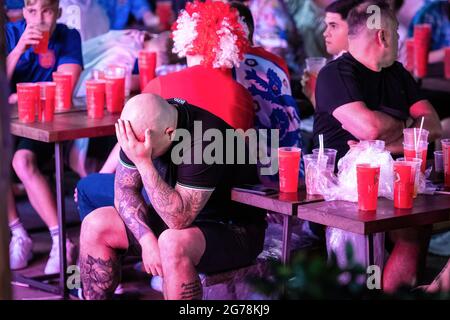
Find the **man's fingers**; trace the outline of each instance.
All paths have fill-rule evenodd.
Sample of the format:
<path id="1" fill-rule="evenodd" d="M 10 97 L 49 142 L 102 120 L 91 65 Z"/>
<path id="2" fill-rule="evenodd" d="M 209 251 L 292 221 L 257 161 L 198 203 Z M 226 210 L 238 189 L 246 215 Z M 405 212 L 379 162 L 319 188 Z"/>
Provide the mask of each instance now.
<path id="1" fill-rule="evenodd" d="M 156 267 L 157 274 L 161 277 L 163 277 L 162 268 L 160 264 L 159 263 Z"/>
<path id="2" fill-rule="evenodd" d="M 146 148 L 150 148 L 151 144 L 150 141 L 151 137 L 150 134 L 150 130 L 148 129 L 146 129 L 145 133 L 145 137 L 144 144 Z"/>
<path id="3" fill-rule="evenodd" d="M 149 265 L 145 264 L 144 263 L 145 267 L 145 270 L 147 274 L 152 274 L 151 267 Z"/>
<path id="4" fill-rule="evenodd" d="M 122 140 L 124 143 L 128 141 L 128 138 L 126 132 L 125 122 L 122 120 L 118 120 L 119 124 L 119 129 L 121 136 Z"/>
<path id="5" fill-rule="evenodd" d="M 125 122 L 126 134 L 127 138 L 129 142 L 136 142 L 136 137 L 131 127 L 131 125 L 129 121 L 123 121 Z"/>
<path id="6" fill-rule="evenodd" d="M 121 147 L 123 147 L 123 143 L 121 134 L 120 129 L 120 127 L 118 123 L 115 124 L 116 135 L 118 142 Z"/>

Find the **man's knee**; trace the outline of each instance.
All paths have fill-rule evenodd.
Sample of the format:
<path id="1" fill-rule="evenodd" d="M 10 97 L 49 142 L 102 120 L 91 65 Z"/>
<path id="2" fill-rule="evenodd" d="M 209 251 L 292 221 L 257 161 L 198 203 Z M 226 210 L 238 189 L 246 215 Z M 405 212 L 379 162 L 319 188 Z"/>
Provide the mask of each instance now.
<path id="1" fill-rule="evenodd" d="M 186 249 L 186 243 L 181 239 L 179 230 L 168 229 L 161 233 L 158 239 L 158 243 L 160 251 L 161 259 L 163 264 L 176 264 L 180 261 L 184 259 L 189 258 L 188 253 Z"/>
<path id="2" fill-rule="evenodd" d="M 82 221 L 80 237 L 80 242 L 85 244 L 90 243 L 100 243 L 105 241 L 109 232 L 110 232 L 110 228 L 108 219 L 105 219 L 105 211 L 111 208 L 101 208 L 94 211 L 89 215 Z"/>
<path id="3" fill-rule="evenodd" d="M 13 155 L 12 165 L 17 175 L 22 181 L 27 180 L 39 172 L 37 166 L 35 154 L 29 150 L 19 150 Z"/>

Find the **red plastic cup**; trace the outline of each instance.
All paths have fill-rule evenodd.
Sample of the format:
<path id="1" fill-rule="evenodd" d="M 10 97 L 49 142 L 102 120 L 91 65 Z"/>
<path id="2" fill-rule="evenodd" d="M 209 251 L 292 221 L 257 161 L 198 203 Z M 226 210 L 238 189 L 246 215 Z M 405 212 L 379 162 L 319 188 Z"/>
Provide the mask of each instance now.
<path id="1" fill-rule="evenodd" d="M 146 86 L 151 80 L 155 78 L 155 74 L 156 62 L 157 57 L 156 52 L 140 51 L 138 54 L 139 77 L 140 81 L 140 88 L 142 92 Z"/>
<path id="2" fill-rule="evenodd" d="M 91 79 L 99 80 L 103 80 L 105 79 L 105 75 L 103 70 L 97 69 L 93 69 L 91 72 Z"/>
<path id="3" fill-rule="evenodd" d="M 357 172 L 357 179 L 358 201 L 359 210 L 366 211 L 376 211 L 377 208 L 378 190 L 380 171 L 380 166 L 373 165 L 369 164 L 357 164 L 356 168 Z"/>
<path id="4" fill-rule="evenodd" d="M 157 2 L 156 11 L 156 15 L 158 16 L 160 21 L 159 26 L 160 30 L 163 31 L 170 30 L 173 19 L 174 19 L 172 7 L 172 1 L 159 1 Z"/>
<path id="5" fill-rule="evenodd" d="M 416 176 L 416 165 L 414 162 L 404 161 L 394 162 L 394 207 L 401 209 L 411 209 L 413 206 L 413 201 L 414 187 Z"/>
<path id="6" fill-rule="evenodd" d="M 298 188 L 298 181 L 299 169 L 301 154 L 301 149 L 292 147 L 283 147 L 278 149 L 279 163 L 279 172 L 280 188 L 280 192 L 290 193 L 297 192 Z"/>
<path id="7" fill-rule="evenodd" d="M 53 80 L 56 84 L 55 104 L 55 108 L 57 111 L 70 110 L 72 105 L 72 76 L 70 73 L 54 72 L 53 75 Z"/>
<path id="8" fill-rule="evenodd" d="M 38 113 L 38 122 L 52 122 L 54 118 L 55 105 L 56 83 L 52 82 L 40 82 L 38 83 L 40 90 L 39 106 Z"/>
<path id="9" fill-rule="evenodd" d="M 445 78 L 450 80 L 450 47 L 449 47 L 445 49 L 445 58 L 444 62 L 445 70 Z"/>
<path id="10" fill-rule="evenodd" d="M 417 146 L 417 150 L 416 150 L 414 145 L 407 144 L 403 143 L 404 151 L 404 156 L 407 161 L 413 158 L 418 158 L 422 160 L 421 169 L 422 173 L 425 173 L 426 167 L 428 145 L 428 144 L 429 143 L 421 141 L 423 142 L 419 142 Z"/>
<path id="11" fill-rule="evenodd" d="M 113 66 L 109 66 L 105 71 L 105 82 L 106 102 L 107 110 L 111 113 L 120 113 L 124 107 L 125 99 L 125 69 L 121 67 Z"/>
<path id="12" fill-rule="evenodd" d="M 413 73 L 414 72 L 414 68 L 415 62 L 414 64 L 415 58 L 415 42 L 413 38 L 412 39 L 408 39 L 405 41 L 406 49 L 406 56 L 405 67 L 409 72 Z"/>
<path id="13" fill-rule="evenodd" d="M 415 54 L 415 73 L 417 77 L 422 78 L 427 75 L 428 67 L 428 57 L 431 38 L 431 25 L 427 24 L 419 24 L 414 27 Z"/>
<path id="14" fill-rule="evenodd" d="M 49 42 L 50 34 L 49 30 L 43 29 L 45 30 L 41 30 L 43 37 L 37 45 L 33 47 L 34 52 L 37 54 L 43 54 L 47 52 L 48 50 L 48 46 Z"/>
<path id="15" fill-rule="evenodd" d="M 34 123 L 35 119 L 36 112 L 38 108 L 39 90 L 39 86 L 35 83 L 17 83 L 16 88 L 17 88 L 18 104 L 18 116 L 20 121 L 24 123 Z"/>
<path id="16" fill-rule="evenodd" d="M 445 187 L 450 187 L 450 139 L 442 139 L 441 141 L 443 154 L 444 162 L 444 183 Z"/>
<path id="17" fill-rule="evenodd" d="M 95 119 L 99 119 L 103 118 L 104 114 L 105 98 L 105 80 L 98 80 L 92 79 L 86 81 L 86 97 L 88 117 Z"/>

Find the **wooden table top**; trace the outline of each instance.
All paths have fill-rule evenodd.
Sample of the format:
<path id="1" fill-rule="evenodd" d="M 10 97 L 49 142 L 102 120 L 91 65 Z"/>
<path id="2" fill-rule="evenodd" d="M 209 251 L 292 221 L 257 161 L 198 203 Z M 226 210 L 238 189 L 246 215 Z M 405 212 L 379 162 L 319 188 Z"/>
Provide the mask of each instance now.
<path id="1" fill-rule="evenodd" d="M 89 119 L 85 110 L 73 110 L 69 112 L 55 114 L 53 122 L 47 123 L 36 122 L 28 124 L 22 123 L 16 118 L 11 118 L 11 133 L 14 135 L 48 143 L 66 141 L 81 138 L 86 138 L 106 136 L 115 134 L 115 129 L 114 125 L 120 117 L 120 114 L 111 114 L 105 111 L 105 116 L 101 119 Z"/>
<path id="2" fill-rule="evenodd" d="M 293 194 L 285 193 L 278 193 L 271 195 L 263 195 L 253 194 L 248 192 L 235 190 L 233 188 L 231 196 L 232 200 L 241 203 L 264 209 L 270 211 L 279 213 L 291 216 L 295 216 L 297 211 L 297 207 L 304 204 L 323 201 L 322 195 L 314 196 L 307 195 L 304 186 L 301 186 L 298 192 Z"/>
<path id="3" fill-rule="evenodd" d="M 427 90 L 434 91 L 445 92 L 450 93 L 450 80 L 441 77 L 441 78 L 435 77 L 437 78 L 431 77 L 429 78 L 424 78 L 422 81 L 422 88 Z"/>
<path id="4" fill-rule="evenodd" d="M 380 232 L 385 232 L 397 229 L 423 225 L 427 225 L 450 220 L 450 196 L 446 195 L 419 195 L 414 202 L 414 208 L 409 210 L 401 209 L 397 209 L 393 207 L 393 202 L 384 198 L 378 198 L 378 208 L 376 212 L 369 212 L 359 211 L 357 203 L 342 201 L 335 201 L 305 204 L 297 207 L 297 216 L 302 219 L 328 226 L 334 227 L 359 234 L 368 234 Z"/>

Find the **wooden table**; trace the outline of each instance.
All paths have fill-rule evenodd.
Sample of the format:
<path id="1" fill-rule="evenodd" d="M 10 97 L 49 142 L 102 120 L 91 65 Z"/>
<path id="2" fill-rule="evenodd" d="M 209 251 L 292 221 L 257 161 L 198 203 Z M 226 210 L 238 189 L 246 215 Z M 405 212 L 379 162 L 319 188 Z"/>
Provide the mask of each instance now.
<path id="1" fill-rule="evenodd" d="M 444 78 L 425 78 L 421 80 L 421 85 L 422 89 L 428 90 L 431 91 L 437 91 L 441 92 L 450 93 L 450 80 L 448 80 Z"/>
<path id="2" fill-rule="evenodd" d="M 267 210 L 270 213 L 278 213 L 283 215 L 282 253 L 281 259 L 283 263 L 288 263 L 290 254 L 290 242 L 292 230 L 292 223 L 293 219 L 297 214 L 299 207 L 306 204 L 310 204 L 323 201 L 322 196 L 311 196 L 307 195 L 304 187 L 301 187 L 297 194 L 290 194 L 278 193 L 271 195 L 259 195 L 233 189 L 231 196 L 232 200 L 241 203 Z"/>
<path id="3" fill-rule="evenodd" d="M 85 110 L 72 110 L 68 112 L 55 114 L 54 122 L 48 123 L 41 123 L 37 122 L 29 124 L 21 123 L 15 116 L 11 120 L 11 133 L 14 135 L 48 143 L 55 143 L 56 190 L 57 210 L 59 229 L 60 266 L 59 283 L 58 288 L 40 281 L 51 279 L 54 275 L 31 278 L 26 278 L 20 275 L 15 275 L 15 281 L 26 283 L 36 288 L 57 294 L 61 294 L 64 299 L 68 296 L 68 289 L 66 285 L 67 276 L 65 270 L 67 269 L 66 252 L 65 207 L 64 200 L 63 177 L 64 170 L 63 159 L 63 142 L 80 138 L 88 138 L 106 136 L 115 134 L 115 129 L 114 125 L 119 117 L 119 114 L 110 114 L 106 112 L 104 118 L 100 119 L 89 119 Z"/>
<path id="4" fill-rule="evenodd" d="M 384 198 L 378 198 L 378 207 L 376 212 L 369 212 L 359 211 L 357 203 L 342 201 L 335 201 L 307 204 L 297 207 L 297 217 L 305 220 L 359 234 L 366 236 L 366 240 L 368 245 L 368 262 L 370 266 L 374 264 L 374 256 L 373 235 L 376 233 L 386 232 L 398 229 L 428 225 L 450 220 L 450 196 L 446 195 L 420 195 L 415 199 L 413 209 L 397 209 L 393 207 L 393 202 Z"/>

